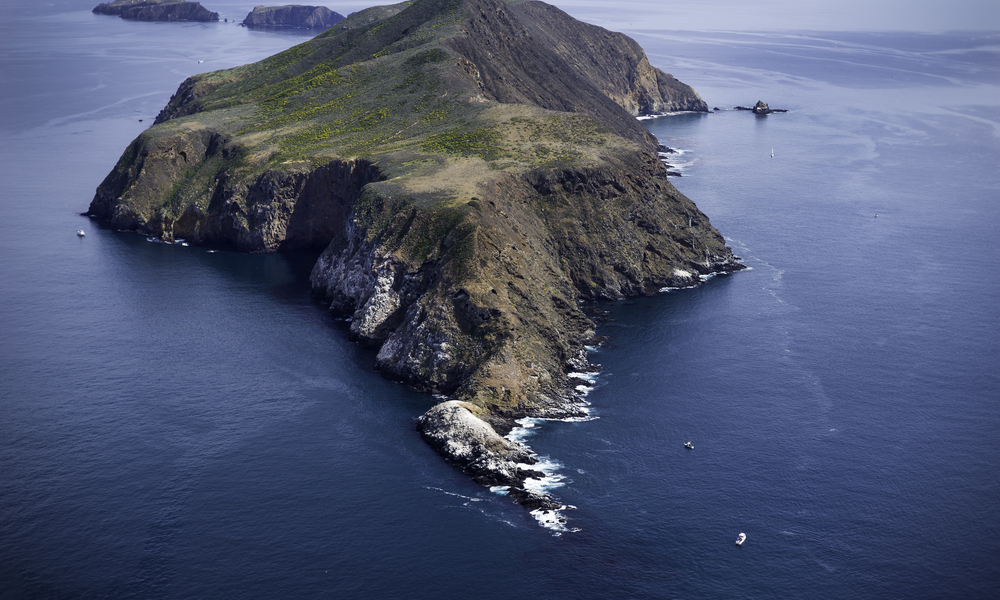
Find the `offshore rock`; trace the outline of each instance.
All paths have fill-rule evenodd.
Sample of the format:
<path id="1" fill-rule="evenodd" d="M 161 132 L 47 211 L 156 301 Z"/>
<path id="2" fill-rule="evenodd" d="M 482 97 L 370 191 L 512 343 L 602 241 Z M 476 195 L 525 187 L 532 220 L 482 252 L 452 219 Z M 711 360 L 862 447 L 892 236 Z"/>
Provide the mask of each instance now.
<path id="1" fill-rule="evenodd" d="M 417 426 L 424 440 L 446 458 L 483 485 L 509 487 L 508 495 L 530 510 L 559 510 L 564 505 L 546 494 L 524 489 L 526 479 L 544 477 L 543 473 L 529 468 L 538 462 L 529 449 L 498 434 L 492 426 L 481 418 L 484 409 L 472 404 L 456 401 L 446 401 L 435 406 L 419 418 Z"/>
<path id="2" fill-rule="evenodd" d="M 189 2 L 185 0 L 114 0 L 113 2 L 100 4 L 91 11 L 95 13 L 119 16 L 124 19 L 147 21 L 198 21 L 207 22 L 220 20 L 218 13 L 209 11 L 198 2 Z"/>
<path id="3" fill-rule="evenodd" d="M 758 100 L 754 107 L 750 108 L 742 106 L 738 106 L 734 107 L 734 110 L 750 111 L 759 116 L 766 116 L 773 113 L 784 113 L 789 111 L 785 109 L 770 109 L 767 103 Z"/>
<path id="4" fill-rule="evenodd" d="M 378 349 L 374 366 L 386 377 L 450 399 L 421 421 L 425 439 L 480 482 L 512 486 L 512 497 L 529 506 L 558 502 L 521 491 L 531 463 L 526 450 L 502 438 L 516 419 L 582 417 L 586 410 L 568 373 L 588 370 L 586 345 L 596 342 L 595 324 L 579 307 L 580 300 L 609 300 L 698 284 L 701 275 L 732 272 L 743 268 L 709 219 L 668 181 L 657 140 L 634 117 L 645 113 L 708 109 L 694 90 L 651 66 L 641 48 L 629 37 L 579 22 L 545 3 L 491 0 L 419 0 L 357 12 L 312 40 L 255 64 L 188 78 L 149 128 L 133 142 L 97 190 L 88 212 L 120 228 L 170 240 L 231 245 L 249 252 L 325 247 L 310 274 L 313 290 L 336 312 L 351 317 L 351 338 Z"/>
<path id="5" fill-rule="evenodd" d="M 286 5 L 270 7 L 260 6 L 255 7 L 242 22 L 246 27 L 285 27 L 326 29 L 344 20 L 343 16 L 323 6 Z"/>

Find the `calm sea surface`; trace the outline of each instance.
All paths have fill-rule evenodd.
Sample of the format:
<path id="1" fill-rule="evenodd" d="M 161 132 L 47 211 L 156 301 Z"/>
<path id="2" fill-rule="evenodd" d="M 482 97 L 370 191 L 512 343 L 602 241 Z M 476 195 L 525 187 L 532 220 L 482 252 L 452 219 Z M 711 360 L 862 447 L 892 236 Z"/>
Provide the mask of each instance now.
<path id="1" fill-rule="evenodd" d="M 662 143 L 681 150 L 677 187 L 697 202 L 752 270 L 710 280 L 699 288 L 595 307 L 614 319 L 600 328 L 610 339 L 592 357 L 604 367 L 589 398 L 596 419 L 578 423 L 538 422 L 525 439 L 563 478 L 553 494 L 572 505 L 568 533 L 542 528 L 527 512 L 454 471 L 419 439 L 413 420 L 435 402 L 372 372 L 373 354 L 347 341 L 347 329 L 308 294 L 309 255 L 248 255 L 149 242 L 82 217 L 99 182 L 187 75 L 257 60 L 306 39 L 300 34 L 249 31 L 232 24 L 149 24 L 91 15 L 92 1 L 16 2 L 14 14 L 0 28 L 0 598 L 317 598 L 997 598 L 1000 589 L 1000 35 L 834 34 L 746 34 L 633 31 L 653 63 L 695 87 L 712 107 L 750 106 L 760 99 L 791 112 L 760 118 L 739 110 L 645 121 Z M 232 5 L 228 15 L 242 17 L 252 6 Z"/>

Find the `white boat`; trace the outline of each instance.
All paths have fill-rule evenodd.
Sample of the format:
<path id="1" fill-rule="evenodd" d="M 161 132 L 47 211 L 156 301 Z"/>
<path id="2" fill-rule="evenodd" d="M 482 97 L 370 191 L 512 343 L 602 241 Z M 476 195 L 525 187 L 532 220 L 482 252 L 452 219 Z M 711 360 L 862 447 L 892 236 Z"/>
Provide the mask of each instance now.
<path id="1" fill-rule="evenodd" d="M 694 447 L 692 443 L 692 442 L 689 441 L 684 444 L 685 448 L 689 449 L 693 449 Z"/>
<path id="2" fill-rule="evenodd" d="M 82 230 L 78 230 L 76 234 L 80 237 L 84 237 L 85 235 L 85 234 L 84 230 L 80 229 Z"/>
<path id="3" fill-rule="evenodd" d="M 771 158 L 775 157 L 774 156 L 774 149 L 772 148 L 771 154 Z"/>
<path id="4" fill-rule="evenodd" d="M 735 543 L 739 546 L 743 546 L 742 545 L 746 539 L 746 534 L 741 532 L 738 536 Z"/>

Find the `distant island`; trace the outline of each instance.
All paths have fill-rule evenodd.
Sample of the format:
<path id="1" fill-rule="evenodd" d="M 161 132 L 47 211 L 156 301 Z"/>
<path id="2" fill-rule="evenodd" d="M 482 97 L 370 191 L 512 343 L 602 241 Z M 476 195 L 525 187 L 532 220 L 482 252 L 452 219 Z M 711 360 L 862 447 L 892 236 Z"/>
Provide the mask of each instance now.
<path id="1" fill-rule="evenodd" d="M 124 19 L 147 21 L 198 21 L 207 22 L 219 20 L 219 14 L 207 10 L 198 2 L 189 2 L 185 0 L 114 0 L 113 2 L 100 4 L 93 9 L 94 13 L 119 16 Z"/>
<path id="2" fill-rule="evenodd" d="M 259 6 L 255 7 L 242 22 L 246 27 L 285 27 L 326 29 L 342 21 L 345 17 L 323 6 L 286 5 L 273 7 Z"/>
<path id="3" fill-rule="evenodd" d="M 494 0 L 418 0 L 361 10 L 315 38 L 255 64 L 195 76 L 184 81 L 151 127 L 134 140 L 97 190 L 88 212 L 120 229 L 192 244 L 224 244 L 246 252 L 325 247 L 310 276 L 313 289 L 335 312 L 350 317 L 351 339 L 378 349 L 374 366 L 386 377 L 445 398 L 418 420 L 423 439 L 480 483 L 508 487 L 511 498 L 531 509 L 560 509 L 557 499 L 526 488 L 535 460 L 524 446 L 504 437 L 522 417 L 568 418 L 587 414 L 577 389 L 591 370 L 586 347 L 601 341 L 579 302 L 657 294 L 662 288 L 694 286 L 706 275 L 743 269 L 709 219 L 668 181 L 658 142 L 635 117 L 679 111 L 708 112 L 695 90 L 650 65 L 640 45 L 624 35 L 583 23 L 547 3 Z"/>

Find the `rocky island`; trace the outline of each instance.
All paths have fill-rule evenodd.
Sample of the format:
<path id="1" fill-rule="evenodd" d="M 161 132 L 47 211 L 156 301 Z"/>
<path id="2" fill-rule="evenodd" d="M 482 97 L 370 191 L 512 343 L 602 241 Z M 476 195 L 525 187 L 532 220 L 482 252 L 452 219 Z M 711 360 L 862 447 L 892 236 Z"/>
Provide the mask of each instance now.
<path id="1" fill-rule="evenodd" d="M 189 2 L 185 0 L 114 0 L 113 2 L 100 4 L 91 11 L 94 13 L 119 16 L 124 19 L 147 21 L 200 21 L 207 22 L 220 20 L 218 13 L 209 11 L 198 2 Z"/>
<path id="2" fill-rule="evenodd" d="M 741 106 L 734 107 L 734 110 L 750 111 L 759 116 L 766 116 L 773 113 L 784 113 L 789 111 L 785 109 L 773 109 L 769 108 L 768 104 L 760 100 L 752 108 Z"/>
<path id="3" fill-rule="evenodd" d="M 271 7 L 261 6 L 255 7 L 242 22 L 246 27 L 274 27 L 317 28 L 326 29 L 342 21 L 344 17 L 326 7 L 318 6 L 289 5 Z"/>
<path id="4" fill-rule="evenodd" d="M 88 211 L 121 229 L 196 244 L 226 244 L 248 253 L 325 246 L 311 274 L 312 288 L 337 312 L 351 317 L 351 338 L 378 349 L 375 367 L 386 377 L 446 398 L 418 420 L 425 441 L 484 485 L 509 486 L 510 497 L 532 509 L 557 510 L 560 502 L 525 488 L 535 460 L 528 449 L 504 437 L 524 417 L 567 418 L 586 413 L 572 374 L 588 370 L 586 345 L 596 343 L 595 324 L 581 309 L 579 302 L 654 294 L 664 287 L 696 285 L 700 276 L 743 268 L 706 216 L 668 181 L 657 143 L 635 116 L 675 111 L 708 111 L 695 90 L 650 65 L 640 46 L 629 37 L 577 21 L 543 2 L 490 0 L 417 0 L 358 12 L 314 39 L 255 64 L 196 76 L 185 80 L 151 127 L 132 142 L 98 189 Z"/>

